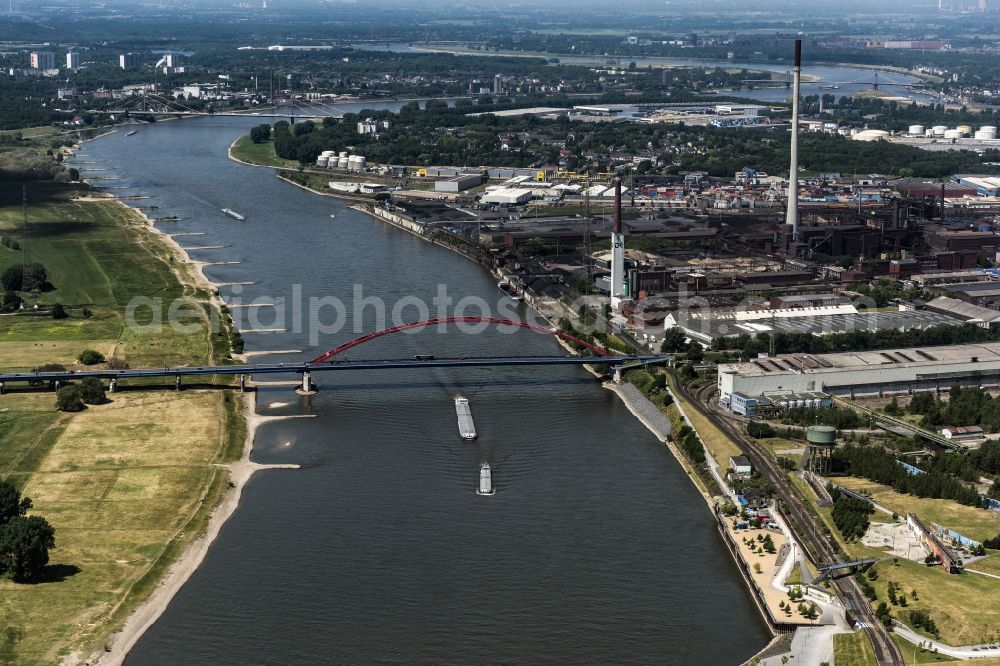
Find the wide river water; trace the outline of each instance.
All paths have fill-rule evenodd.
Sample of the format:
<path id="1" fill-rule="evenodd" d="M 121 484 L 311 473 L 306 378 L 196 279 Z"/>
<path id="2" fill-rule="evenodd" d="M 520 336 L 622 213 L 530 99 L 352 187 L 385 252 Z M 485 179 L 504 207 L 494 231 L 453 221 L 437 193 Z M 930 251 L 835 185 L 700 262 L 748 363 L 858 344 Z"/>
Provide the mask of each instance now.
<path id="1" fill-rule="evenodd" d="M 204 563 L 134 649 L 129 664 L 504 663 L 514 664 L 739 663 L 764 645 L 769 636 L 702 500 L 672 455 L 632 416 L 618 398 L 577 367 L 318 374 L 319 394 L 303 399 L 286 387 L 266 387 L 257 394 L 260 414 L 307 416 L 265 424 L 258 433 L 252 458 L 261 463 L 298 463 L 302 469 L 265 471 L 250 480 L 239 508 L 214 543 Z M 350 210 L 340 201 L 311 194 L 277 179 L 271 170 L 238 165 L 226 157 L 227 146 L 259 119 L 204 118 L 154 124 L 125 139 L 122 131 L 86 144 L 79 161 L 94 161 L 124 194 L 150 196 L 134 203 L 159 207 L 151 214 L 181 218 L 162 227 L 188 248 L 194 260 L 229 263 L 205 267 L 211 280 L 252 284 L 221 288 L 226 300 L 334 296 L 352 313 L 356 288 L 393 306 L 406 296 L 429 301 L 443 287 L 453 298 L 478 297 L 495 307 L 500 294 L 487 272 L 463 258 Z M 529 332 L 468 334 L 434 331 L 385 337 L 352 352 L 355 358 L 563 353 L 551 337 Z M 245 334 L 248 351 L 302 350 L 264 360 L 307 358 L 356 335 L 353 322 L 340 331 L 315 337 L 291 323 L 274 325 L 275 308 L 256 308 L 260 326 L 290 331 Z M 470 399 L 480 439 L 466 444 L 458 438 L 453 398 L 460 393 Z M 479 464 L 493 463 L 497 494 L 486 498 L 475 493 Z M 370 330 L 376 325 L 376 306 L 369 304 L 356 328 Z M 245 214 L 244 223 L 221 214 L 223 206 Z M 419 308 L 410 304 L 400 318 L 419 319 Z"/>

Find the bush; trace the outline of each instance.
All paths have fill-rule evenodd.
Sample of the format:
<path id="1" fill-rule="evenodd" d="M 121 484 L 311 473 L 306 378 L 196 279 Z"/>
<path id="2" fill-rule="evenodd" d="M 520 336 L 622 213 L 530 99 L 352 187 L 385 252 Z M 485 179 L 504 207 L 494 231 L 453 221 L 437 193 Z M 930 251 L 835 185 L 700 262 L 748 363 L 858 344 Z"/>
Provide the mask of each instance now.
<path id="1" fill-rule="evenodd" d="M 100 379 L 93 377 L 89 377 L 81 381 L 79 388 L 80 397 L 85 404 L 93 405 L 104 404 L 107 400 L 104 386 Z"/>
<path id="2" fill-rule="evenodd" d="M 75 385 L 67 385 L 60 388 L 57 392 L 56 403 L 56 407 L 59 411 L 68 412 L 78 412 L 84 410 L 85 406 L 80 388 Z"/>
<path id="3" fill-rule="evenodd" d="M 64 319 L 68 317 L 68 315 L 62 305 L 56 302 L 51 308 L 51 315 L 53 319 Z"/>
<path id="4" fill-rule="evenodd" d="M 120 370 L 129 368 L 129 364 L 125 360 L 117 356 L 113 356 L 107 360 L 106 365 L 108 369 Z"/>
<path id="5" fill-rule="evenodd" d="M 85 365 L 93 365 L 105 362 L 105 356 L 96 350 L 88 349 L 84 349 L 77 358 L 79 362 Z"/>
<path id="6" fill-rule="evenodd" d="M 767 423 L 753 421 L 747 424 L 747 431 L 748 435 L 756 439 L 774 437 L 776 433 L 771 425 Z"/>

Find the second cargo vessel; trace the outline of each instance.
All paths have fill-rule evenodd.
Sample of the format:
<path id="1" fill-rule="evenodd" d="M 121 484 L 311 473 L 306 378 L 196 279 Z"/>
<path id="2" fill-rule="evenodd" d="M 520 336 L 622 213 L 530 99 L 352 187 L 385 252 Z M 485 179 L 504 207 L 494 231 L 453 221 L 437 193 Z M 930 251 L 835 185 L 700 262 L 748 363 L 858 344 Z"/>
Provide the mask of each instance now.
<path id="1" fill-rule="evenodd" d="M 476 439 L 477 434 L 471 412 L 468 399 L 460 396 L 455 398 L 455 406 L 458 424 L 459 432 L 463 440 L 470 441 Z"/>

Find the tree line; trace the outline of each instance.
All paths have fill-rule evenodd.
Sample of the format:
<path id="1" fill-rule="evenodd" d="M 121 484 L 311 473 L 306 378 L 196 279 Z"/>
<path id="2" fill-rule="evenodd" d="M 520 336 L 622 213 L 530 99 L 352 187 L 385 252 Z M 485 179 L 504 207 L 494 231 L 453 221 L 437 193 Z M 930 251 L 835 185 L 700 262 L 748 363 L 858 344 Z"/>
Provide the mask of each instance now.
<path id="1" fill-rule="evenodd" d="M 931 468 L 920 474 L 912 474 L 899 464 L 893 454 L 882 447 L 848 444 L 836 451 L 835 457 L 844 463 L 848 475 L 866 478 L 874 482 L 890 486 L 897 492 L 930 498 L 949 499 L 965 505 L 976 507 L 982 506 L 982 500 L 976 488 L 948 473 Z"/>

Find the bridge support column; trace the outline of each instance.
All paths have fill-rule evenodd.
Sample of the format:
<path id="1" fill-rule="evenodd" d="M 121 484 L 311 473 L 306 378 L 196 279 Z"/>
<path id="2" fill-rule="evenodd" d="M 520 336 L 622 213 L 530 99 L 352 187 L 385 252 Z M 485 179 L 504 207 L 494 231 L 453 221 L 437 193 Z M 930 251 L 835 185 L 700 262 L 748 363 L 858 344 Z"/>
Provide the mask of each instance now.
<path id="1" fill-rule="evenodd" d="M 179 375 L 175 376 L 175 390 L 180 392 L 182 388 L 181 377 L 182 376 Z"/>
<path id="2" fill-rule="evenodd" d="M 0 382 L 0 395 L 3 395 L 4 391 L 4 383 L 2 382 Z"/>
<path id="3" fill-rule="evenodd" d="M 117 378 L 111 378 L 109 385 L 109 392 L 114 393 L 118 392 L 117 391 Z"/>
<path id="4" fill-rule="evenodd" d="M 613 380 L 616 384 L 620 384 L 622 381 L 622 371 L 620 366 L 616 366 L 613 370 Z"/>
<path id="5" fill-rule="evenodd" d="M 61 383 L 58 379 L 53 382 L 53 390 L 57 392 L 60 387 Z"/>
<path id="6" fill-rule="evenodd" d="M 317 391 L 316 387 L 311 381 L 311 373 L 305 370 L 302 374 L 302 382 L 300 387 L 295 391 L 300 395 L 314 395 Z"/>
<path id="7" fill-rule="evenodd" d="M 240 393 L 244 393 L 246 389 L 246 374 L 239 374 L 239 381 Z"/>

